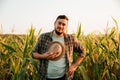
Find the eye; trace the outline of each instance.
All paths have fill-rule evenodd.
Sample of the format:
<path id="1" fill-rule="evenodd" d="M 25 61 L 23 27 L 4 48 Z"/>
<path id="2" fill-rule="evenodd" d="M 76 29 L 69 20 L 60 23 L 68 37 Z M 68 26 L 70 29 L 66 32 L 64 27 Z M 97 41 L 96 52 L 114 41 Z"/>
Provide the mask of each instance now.
<path id="1" fill-rule="evenodd" d="M 57 24 L 61 25 L 63 23 L 60 22 Z"/>
<path id="2" fill-rule="evenodd" d="M 65 26 L 65 23 L 60 22 L 57 24 L 64 26 Z"/>
<path id="3" fill-rule="evenodd" d="M 66 24 L 62 23 L 63 26 L 66 26 L 64 25 Z"/>

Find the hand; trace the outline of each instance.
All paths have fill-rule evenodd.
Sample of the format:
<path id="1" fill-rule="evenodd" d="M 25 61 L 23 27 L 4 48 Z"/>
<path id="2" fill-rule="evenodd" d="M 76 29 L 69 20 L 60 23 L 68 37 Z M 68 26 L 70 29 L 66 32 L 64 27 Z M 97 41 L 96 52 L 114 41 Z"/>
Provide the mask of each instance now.
<path id="1" fill-rule="evenodd" d="M 57 53 L 53 53 L 47 52 L 43 54 L 43 58 L 49 60 L 53 60 L 57 57 Z"/>
<path id="2" fill-rule="evenodd" d="M 74 74 L 75 70 L 77 69 L 77 65 L 73 64 L 72 64 L 68 70 L 67 73 L 67 75 L 72 76 L 70 75 Z"/>

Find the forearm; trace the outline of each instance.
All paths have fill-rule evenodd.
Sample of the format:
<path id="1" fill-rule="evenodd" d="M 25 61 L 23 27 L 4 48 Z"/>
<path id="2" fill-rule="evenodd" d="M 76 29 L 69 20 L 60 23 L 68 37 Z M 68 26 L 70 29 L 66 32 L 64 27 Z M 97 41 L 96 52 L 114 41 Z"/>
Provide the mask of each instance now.
<path id="1" fill-rule="evenodd" d="M 69 68 L 67 72 L 68 76 L 69 75 L 73 74 L 78 67 L 81 62 L 83 61 L 84 57 L 82 56 L 78 56 L 78 58 Z"/>
<path id="2" fill-rule="evenodd" d="M 78 58 L 75 62 L 74 65 L 76 65 L 76 67 L 80 65 L 81 61 L 82 62 L 86 55 L 86 51 L 84 47 L 82 46 L 80 46 L 80 49 L 82 53 L 79 53 Z"/>
<path id="3" fill-rule="evenodd" d="M 78 58 L 73 64 L 75 68 L 77 68 L 83 60 L 85 58 L 82 56 L 78 56 Z"/>
<path id="4" fill-rule="evenodd" d="M 78 67 L 85 57 L 86 55 L 86 51 L 84 47 L 82 46 L 80 46 L 80 51 L 81 49 L 82 53 L 79 53 L 78 58 L 73 64 L 76 68 Z"/>
<path id="5" fill-rule="evenodd" d="M 36 52 L 32 54 L 32 57 L 35 59 L 39 59 L 37 60 L 44 59 L 44 56 L 43 55 Z"/>

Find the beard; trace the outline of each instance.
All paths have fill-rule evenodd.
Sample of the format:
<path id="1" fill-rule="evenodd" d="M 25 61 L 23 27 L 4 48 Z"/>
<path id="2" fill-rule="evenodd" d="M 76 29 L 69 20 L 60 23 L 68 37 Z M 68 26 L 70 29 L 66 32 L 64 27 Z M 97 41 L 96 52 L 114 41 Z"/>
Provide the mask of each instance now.
<path id="1" fill-rule="evenodd" d="M 55 29 L 55 33 L 58 35 L 60 35 L 64 32 L 60 32 Z"/>

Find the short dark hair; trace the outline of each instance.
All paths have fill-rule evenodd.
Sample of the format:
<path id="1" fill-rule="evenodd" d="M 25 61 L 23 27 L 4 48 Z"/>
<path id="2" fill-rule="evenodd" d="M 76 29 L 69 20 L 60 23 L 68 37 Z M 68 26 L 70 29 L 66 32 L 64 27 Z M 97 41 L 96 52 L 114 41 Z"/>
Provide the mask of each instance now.
<path id="1" fill-rule="evenodd" d="M 66 19 L 68 21 L 69 20 L 67 16 L 65 15 L 60 15 L 56 18 L 56 22 L 58 19 Z"/>

